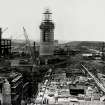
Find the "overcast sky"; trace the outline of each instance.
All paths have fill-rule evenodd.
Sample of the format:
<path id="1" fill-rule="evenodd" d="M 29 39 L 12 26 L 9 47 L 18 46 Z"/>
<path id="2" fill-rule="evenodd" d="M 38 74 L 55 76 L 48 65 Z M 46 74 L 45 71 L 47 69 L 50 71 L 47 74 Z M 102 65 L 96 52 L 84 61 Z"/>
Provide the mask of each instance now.
<path id="1" fill-rule="evenodd" d="M 23 25 L 26 29 L 30 39 L 37 40 L 41 39 L 40 38 L 40 33 L 39 26 L 42 20 L 43 16 L 42 12 L 43 13 L 45 9 L 45 8 L 49 8 L 53 14 L 52 13 L 52 18 L 55 24 L 55 39 L 64 40 L 72 40 L 70 41 L 77 40 L 88 40 L 101 41 L 99 40 L 105 41 L 105 0 L 0 0 L 0 28 L 1 26 L 4 30 L 7 26 L 8 28 L 8 30 L 3 33 L 3 38 L 10 38 L 12 34 L 12 38 L 24 38 L 23 33 L 22 27 Z"/>

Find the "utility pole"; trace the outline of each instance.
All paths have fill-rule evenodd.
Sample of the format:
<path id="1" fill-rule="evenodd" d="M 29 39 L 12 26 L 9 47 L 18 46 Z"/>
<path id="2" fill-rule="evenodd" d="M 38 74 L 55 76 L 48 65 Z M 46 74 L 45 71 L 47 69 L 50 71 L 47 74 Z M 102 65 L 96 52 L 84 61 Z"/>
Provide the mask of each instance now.
<path id="1" fill-rule="evenodd" d="M 2 38 L 2 28 L 0 28 L 0 58 L 2 54 L 2 48 L 1 44 Z"/>

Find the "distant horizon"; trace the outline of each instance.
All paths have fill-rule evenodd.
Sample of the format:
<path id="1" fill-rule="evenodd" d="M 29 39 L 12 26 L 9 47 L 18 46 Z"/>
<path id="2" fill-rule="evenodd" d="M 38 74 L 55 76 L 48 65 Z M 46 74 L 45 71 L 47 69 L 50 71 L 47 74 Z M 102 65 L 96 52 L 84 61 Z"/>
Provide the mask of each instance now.
<path id="1" fill-rule="evenodd" d="M 62 43 L 73 42 L 105 42 L 105 41 L 95 41 L 89 40 L 91 41 L 83 40 L 59 40 L 57 41 L 61 43 L 62 41 Z M 18 41 L 25 41 L 25 39 L 12 39 L 13 41 L 17 40 Z M 33 41 L 40 42 L 40 40 L 39 40 L 29 40 L 31 41 L 35 42 Z M 56 38 L 55 40 L 57 40 Z M 6 39 L 6 38 L 5 37 L 5 39 Z"/>

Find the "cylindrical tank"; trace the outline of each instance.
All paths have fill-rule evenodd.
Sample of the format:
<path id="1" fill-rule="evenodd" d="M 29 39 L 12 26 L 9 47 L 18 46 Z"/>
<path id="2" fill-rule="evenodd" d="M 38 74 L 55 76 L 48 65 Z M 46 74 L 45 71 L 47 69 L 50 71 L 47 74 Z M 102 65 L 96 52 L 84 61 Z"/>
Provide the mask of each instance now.
<path id="1" fill-rule="evenodd" d="M 3 105 L 11 105 L 11 87 L 8 80 L 6 78 L 4 81 L 2 92 L 3 90 Z"/>

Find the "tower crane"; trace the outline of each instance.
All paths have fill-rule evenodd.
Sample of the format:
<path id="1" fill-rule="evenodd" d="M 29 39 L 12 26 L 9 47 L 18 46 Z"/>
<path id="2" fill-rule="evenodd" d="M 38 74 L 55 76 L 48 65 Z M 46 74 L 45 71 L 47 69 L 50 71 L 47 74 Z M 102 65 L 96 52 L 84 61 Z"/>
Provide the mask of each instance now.
<path id="1" fill-rule="evenodd" d="M 105 88 L 101 82 L 90 72 L 89 71 L 85 66 L 81 64 L 81 65 L 88 73 L 93 79 L 98 86 L 99 86 L 101 90 L 105 93 Z"/>

